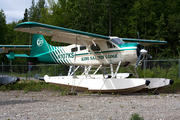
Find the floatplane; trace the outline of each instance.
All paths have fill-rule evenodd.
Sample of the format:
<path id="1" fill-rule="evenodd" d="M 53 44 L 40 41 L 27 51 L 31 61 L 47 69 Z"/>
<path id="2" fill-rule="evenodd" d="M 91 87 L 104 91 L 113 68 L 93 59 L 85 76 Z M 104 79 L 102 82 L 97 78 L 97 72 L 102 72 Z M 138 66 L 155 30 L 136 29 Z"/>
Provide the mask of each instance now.
<path id="1" fill-rule="evenodd" d="M 11 60 L 17 57 L 21 57 L 26 58 L 31 62 L 35 63 L 58 64 L 62 64 L 66 65 L 71 66 L 69 72 L 67 76 L 51 76 L 45 75 L 44 78 L 45 82 L 62 86 L 70 86 L 75 89 L 86 90 L 93 92 L 135 92 L 144 89 L 154 89 L 170 85 L 174 82 L 172 80 L 164 78 L 139 78 L 139 77 L 136 71 L 136 67 L 141 64 L 142 60 L 151 57 L 148 53 L 143 47 L 154 44 L 166 44 L 166 41 L 140 39 L 124 38 L 105 36 L 76 30 L 60 27 L 45 24 L 34 22 L 26 22 L 18 24 L 15 28 L 15 30 L 34 34 L 33 37 L 32 45 L 22 46 L 23 45 L 13 46 L 0 46 L 3 47 L 1 53 L 6 52 L 12 49 L 31 49 L 31 55 L 23 54 L 15 54 L 11 52 L 6 56 Z M 61 42 L 71 44 L 67 46 L 53 46 L 47 43 L 43 36 L 52 36 L 52 41 Z M 75 73 L 79 66 L 87 66 L 83 73 L 80 75 L 76 75 Z M 120 67 L 126 68 L 135 78 L 127 78 L 131 75 L 128 73 L 118 73 Z M 104 73 L 104 69 L 109 69 L 109 74 Z M 133 70 L 129 69 L 128 66 L 133 66 Z M 97 73 L 101 71 L 98 75 Z"/>

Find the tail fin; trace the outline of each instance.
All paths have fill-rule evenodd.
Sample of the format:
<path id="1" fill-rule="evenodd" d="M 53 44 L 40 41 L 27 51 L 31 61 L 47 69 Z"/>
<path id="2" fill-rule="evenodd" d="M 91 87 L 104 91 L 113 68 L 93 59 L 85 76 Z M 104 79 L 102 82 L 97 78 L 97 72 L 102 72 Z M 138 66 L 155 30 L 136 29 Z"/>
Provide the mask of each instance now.
<path id="1" fill-rule="evenodd" d="M 49 51 L 49 49 L 48 49 L 50 46 L 46 41 L 44 37 L 42 36 L 44 35 L 34 34 L 33 37 L 32 45 L 31 52 L 31 56 L 34 56 L 38 54 L 44 53 Z"/>

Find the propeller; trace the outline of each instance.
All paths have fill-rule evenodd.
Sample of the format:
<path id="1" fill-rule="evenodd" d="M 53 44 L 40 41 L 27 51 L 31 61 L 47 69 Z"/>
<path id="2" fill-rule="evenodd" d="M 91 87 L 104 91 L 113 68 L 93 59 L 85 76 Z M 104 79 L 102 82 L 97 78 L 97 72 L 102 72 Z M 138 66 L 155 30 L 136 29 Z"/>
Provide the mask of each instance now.
<path id="1" fill-rule="evenodd" d="M 148 58 L 152 59 L 152 56 L 150 54 L 146 54 L 146 58 Z"/>
<path id="2" fill-rule="evenodd" d="M 137 56 L 139 56 L 135 66 L 136 69 L 140 61 L 141 60 L 141 61 L 148 58 L 152 58 L 152 56 L 148 54 L 147 55 L 147 50 L 143 49 L 141 45 L 138 45 L 137 48 Z M 140 44 L 139 32 L 140 31 L 137 31 L 137 34 L 139 41 Z M 144 57 L 141 59 L 142 55 Z"/>
<path id="3" fill-rule="evenodd" d="M 147 50 L 143 49 L 141 49 L 140 52 L 138 59 L 135 66 L 136 69 L 138 65 L 141 59 L 142 60 L 149 58 L 152 58 L 152 56 L 148 54 L 147 55 Z M 142 59 L 140 58 L 143 57 Z"/>
<path id="4" fill-rule="evenodd" d="M 142 56 L 143 56 L 142 61 L 144 59 L 146 54 L 147 54 L 147 51 L 145 49 L 141 49 L 140 52 L 140 54 L 136 63 L 135 67 L 136 69 L 140 61 Z"/>

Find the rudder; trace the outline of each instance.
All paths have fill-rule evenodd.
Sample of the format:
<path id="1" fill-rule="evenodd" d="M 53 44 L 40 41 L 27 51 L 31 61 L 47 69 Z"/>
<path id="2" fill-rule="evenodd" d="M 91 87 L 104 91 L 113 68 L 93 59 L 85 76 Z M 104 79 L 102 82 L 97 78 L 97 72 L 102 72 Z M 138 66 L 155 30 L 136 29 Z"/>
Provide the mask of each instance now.
<path id="1" fill-rule="evenodd" d="M 33 33 L 33 38 L 31 52 L 31 56 L 34 56 L 39 54 L 44 53 L 49 51 L 48 47 L 50 47 L 50 45 L 48 44 L 43 36 L 44 35 L 34 34 Z"/>

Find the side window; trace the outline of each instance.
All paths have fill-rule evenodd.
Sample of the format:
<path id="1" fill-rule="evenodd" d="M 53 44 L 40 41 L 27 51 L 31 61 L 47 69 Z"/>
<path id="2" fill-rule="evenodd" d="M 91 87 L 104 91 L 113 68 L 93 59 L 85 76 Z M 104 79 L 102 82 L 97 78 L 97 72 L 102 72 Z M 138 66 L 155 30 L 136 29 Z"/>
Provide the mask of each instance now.
<path id="1" fill-rule="evenodd" d="M 96 43 L 96 47 L 93 43 L 90 48 L 94 51 L 99 51 L 100 49 L 100 48 Z"/>
<path id="2" fill-rule="evenodd" d="M 85 50 L 86 48 L 86 46 L 80 46 L 80 50 Z"/>
<path id="3" fill-rule="evenodd" d="M 109 48 L 115 48 L 115 47 L 111 42 L 107 41 L 106 41 L 108 49 Z"/>
<path id="4" fill-rule="evenodd" d="M 71 52 L 75 52 L 79 49 L 76 47 L 75 47 L 71 49 Z"/>

